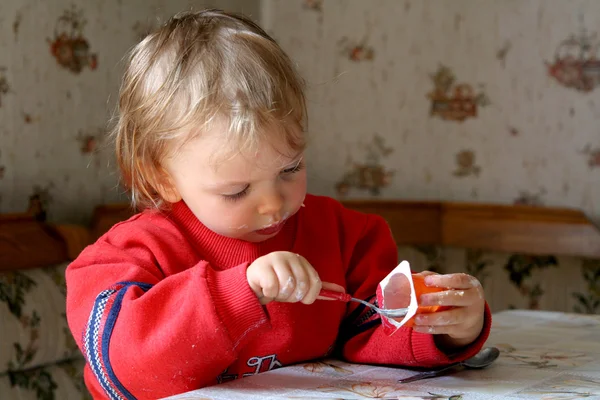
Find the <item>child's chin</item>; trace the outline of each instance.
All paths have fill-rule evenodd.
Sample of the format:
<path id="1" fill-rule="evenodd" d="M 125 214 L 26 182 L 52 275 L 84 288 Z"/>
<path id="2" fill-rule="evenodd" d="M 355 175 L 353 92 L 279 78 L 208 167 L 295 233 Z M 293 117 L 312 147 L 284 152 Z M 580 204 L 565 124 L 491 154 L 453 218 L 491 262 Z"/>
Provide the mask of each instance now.
<path id="1" fill-rule="evenodd" d="M 259 234 L 255 232 L 253 232 L 240 239 L 250 242 L 257 243 L 259 243 L 265 241 L 277 235 L 278 232 L 268 235 Z"/>
<path id="2" fill-rule="evenodd" d="M 277 233 L 270 235 L 263 235 L 259 234 L 254 231 L 246 232 L 241 232 L 237 230 L 226 230 L 220 231 L 216 229 L 212 231 L 218 234 L 218 235 L 232 239 L 245 241 L 249 242 L 258 243 L 266 240 L 276 235 Z"/>

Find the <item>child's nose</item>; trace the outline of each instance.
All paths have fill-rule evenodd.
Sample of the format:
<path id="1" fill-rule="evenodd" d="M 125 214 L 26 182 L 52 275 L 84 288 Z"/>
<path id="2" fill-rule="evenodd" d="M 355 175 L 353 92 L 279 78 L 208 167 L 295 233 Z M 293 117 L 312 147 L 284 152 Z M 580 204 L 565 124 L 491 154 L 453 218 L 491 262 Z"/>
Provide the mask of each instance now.
<path id="1" fill-rule="evenodd" d="M 277 192 L 273 192 L 263 197 L 262 201 L 258 209 L 259 214 L 264 215 L 272 215 L 277 221 L 280 217 L 280 212 L 283 206 L 283 198 L 281 194 Z"/>

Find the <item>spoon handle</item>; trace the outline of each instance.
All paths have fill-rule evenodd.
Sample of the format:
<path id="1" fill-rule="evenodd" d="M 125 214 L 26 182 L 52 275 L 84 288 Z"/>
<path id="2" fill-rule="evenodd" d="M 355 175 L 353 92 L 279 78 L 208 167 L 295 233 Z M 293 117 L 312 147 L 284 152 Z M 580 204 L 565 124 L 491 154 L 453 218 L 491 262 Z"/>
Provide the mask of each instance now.
<path id="1" fill-rule="evenodd" d="M 325 289 L 321 289 L 320 293 L 319 291 L 319 296 L 342 301 L 344 302 L 348 302 L 352 300 L 352 299 L 351 295 L 346 293 Z"/>
<path id="2" fill-rule="evenodd" d="M 428 371 L 421 372 L 416 374 L 409 377 L 398 380 L 399 383 L 407 383 L 416 381 L 424 379 L 432 378 L 440 376 L 446 373 L 446 372 L 459 366 L 464 368 L 461 363 L 454 363 L 440 369 Z"/>

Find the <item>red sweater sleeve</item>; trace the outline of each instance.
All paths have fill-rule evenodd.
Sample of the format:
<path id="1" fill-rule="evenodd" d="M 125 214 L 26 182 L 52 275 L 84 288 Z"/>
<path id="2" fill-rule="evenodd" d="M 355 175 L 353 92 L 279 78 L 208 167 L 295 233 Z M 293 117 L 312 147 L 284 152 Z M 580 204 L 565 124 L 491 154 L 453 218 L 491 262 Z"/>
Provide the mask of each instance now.
<path id="1" fill-rule="evenodd" d="M 249 287 L 246 278 L 246 264 L 220 271 L 204 261 L 189 266 L 178 266 L 180 272 L 171 274 L 164 272 L 168 265 L 180 263 L 185 256 L 180 254 L 193 252 L 183 244 L 181 238 L 166 232 L 151 232 L 137 227 L 133 222 L 113 229 L 96 243 L 85 250 L 67 269 L 67 314 L 69 326 L 94 375 L 109 398 L 142 399 L 156 399 L 215 383 L 217 378 L 236 358 L 236 350 L 270 324 L 265 311 Z"/>
<path id="2" fill-rule="evenodd" d="M 476 341 L 452 355 L 446 354 L 437 348 L 432 335 L 415 332 L 410 328 L 402 327 L 391 336 L 386 332 L 379 316 L 363 305 L 356 306 L 352 305 L 342 328 L 341 336 L 343 357 L 351 362 L 362 363 L 430 367 L 434 367 L 465 359 L 475 354 L 480 350 L 488 336 L 491 324 L 491 315 L 486 304 L 484 329 Z M 365 226 L 354 247 L 347 272 L 347 290 L 355 297 L 375 302 L 377 285 L 398 263 L 396 246 L 389 227 L 383 218 L 375 215 L 366 215 Z"/>

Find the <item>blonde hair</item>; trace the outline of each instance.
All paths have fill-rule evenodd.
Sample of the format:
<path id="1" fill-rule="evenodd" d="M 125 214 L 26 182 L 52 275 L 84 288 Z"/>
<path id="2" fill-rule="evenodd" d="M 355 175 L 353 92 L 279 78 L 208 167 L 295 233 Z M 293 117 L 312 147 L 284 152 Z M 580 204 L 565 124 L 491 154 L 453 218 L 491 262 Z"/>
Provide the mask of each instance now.
<path id="1" fill-rule="evenodd" d="M 129 56 L 120 91 L 116 126 L 113 131 L 117 160 L 125 186 L 130 190 L 134 208 L 162 208 L 166 205 L 156 189 L 164 172 L 160 164 L 173 148 L 173 143 L 181 143 L 200 134 L 214 118 L 227 118 L 229 129 L 223 134 L 228 143 L 245 148 L 255 146 L 265 138 L 265 132 L 281 132 L 286 144 L 296 152 L 305 146 L 303 131 L 305 127 L 306 111 L 303 80 L 296 71 L 287 55 L 272 38 L 255 23 L 241 15 L 211 9 L 197 12 L 185 12 L 177 15 L 134 47 Z M 301 129 L 290 129 L 286 120 L 298 124 Z"/>

